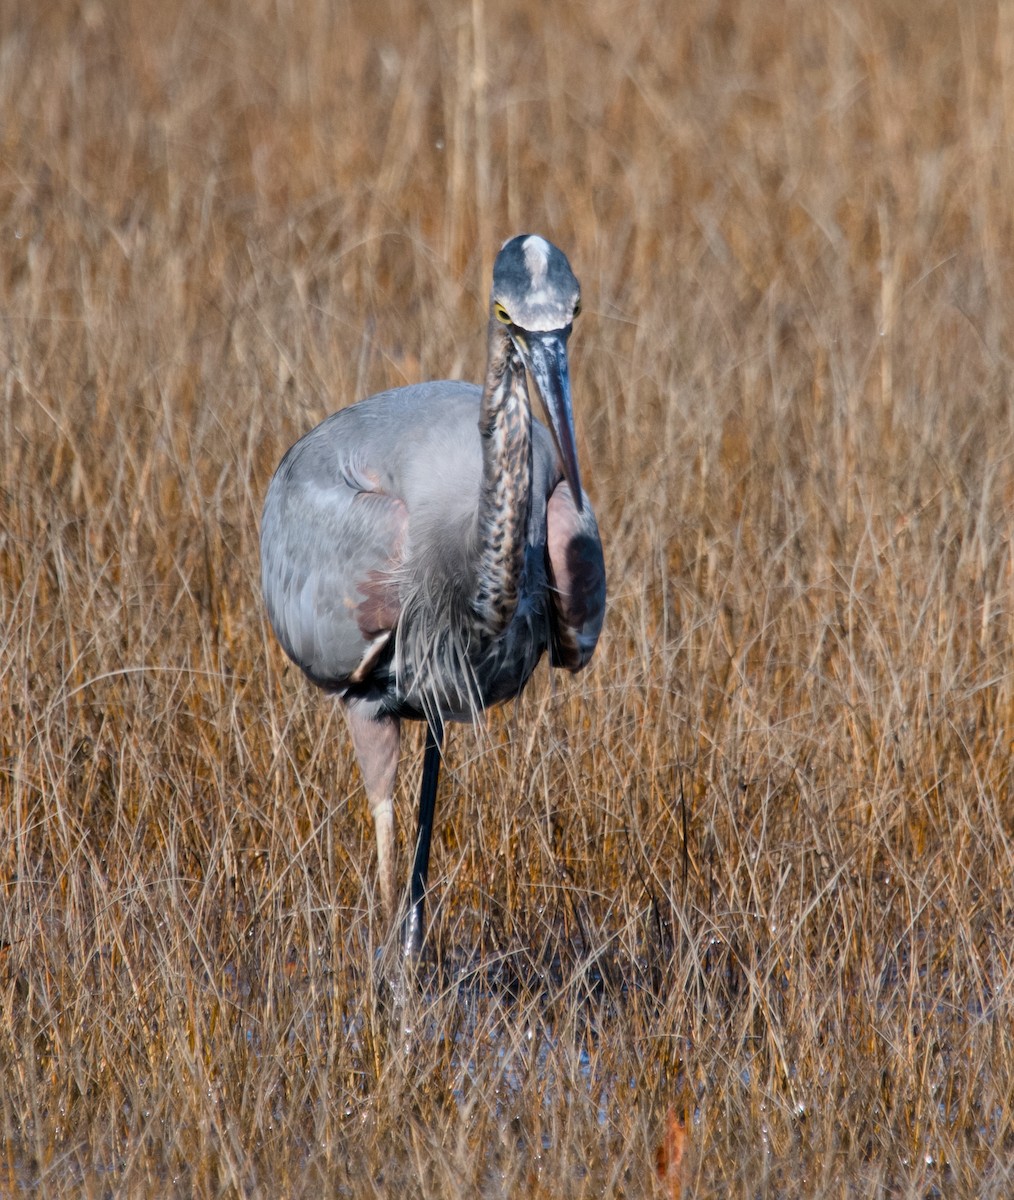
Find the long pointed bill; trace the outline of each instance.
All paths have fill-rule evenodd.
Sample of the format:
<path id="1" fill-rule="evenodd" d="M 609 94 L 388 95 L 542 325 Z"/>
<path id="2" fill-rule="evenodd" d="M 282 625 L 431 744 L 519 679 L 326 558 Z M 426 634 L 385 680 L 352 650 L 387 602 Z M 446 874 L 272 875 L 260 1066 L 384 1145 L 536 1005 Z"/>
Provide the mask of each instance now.
<path id="1" fill-rule="evenodd" d="M 583 496 L 576 453 L 566 341 L 569 330 L 544 332 L 526 331 L 515 339 L 529 373 L 535 383 L 548 419 L 566 479 L 570 487 L 578 511 L 583 510 Z"/>

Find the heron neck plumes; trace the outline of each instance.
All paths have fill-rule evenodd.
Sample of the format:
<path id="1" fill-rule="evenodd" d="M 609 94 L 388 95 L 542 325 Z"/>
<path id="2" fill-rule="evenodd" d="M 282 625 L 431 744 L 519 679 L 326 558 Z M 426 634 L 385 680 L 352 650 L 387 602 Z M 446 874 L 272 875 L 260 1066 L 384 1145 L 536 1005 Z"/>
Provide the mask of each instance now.
<path id="1" fill-rule="evenodd" d="M 517 608 L 530 513 L 532 468 L 531 417 L 524 366 L 506 330 L 498 321 L 490 320 L 487 374 L 480 407 L 479 428 L 482 441 L 483 464 L 477 519 L 478 560 L 472 606 L 484 633 L 496 637 L 507 628 Z"/>

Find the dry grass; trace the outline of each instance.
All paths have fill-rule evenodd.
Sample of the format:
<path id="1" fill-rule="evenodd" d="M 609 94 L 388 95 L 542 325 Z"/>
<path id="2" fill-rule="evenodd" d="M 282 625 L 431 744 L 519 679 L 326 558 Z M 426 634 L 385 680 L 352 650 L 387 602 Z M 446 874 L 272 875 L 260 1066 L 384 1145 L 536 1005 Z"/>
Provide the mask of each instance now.
<path id="1" fill-rule="evenodd" d="M 1014 233 L 1014 17 L 1007 2 L 728 0 L 354 6 L 335 0 L 5 0 L 0 13 L 0 1188 L 56 1196 L 653 1196 L 656 1149 L 670 1108 L 688 1115 L 686 1195 L 995 1197 L 1014 1189 L 1014 800 L 1012 284 Z M 373 846 L 341 716 L 285 663 L 266 628 L 256 575 L 259 508 L 274 463 L 292 439 L 331 409 L 388 384 L 481 371 L 487 274 L 499 239 L 534 228 L 566 248 L 585 287 L 573 365 L 582 456 L 607 548 L 612 603 L 595 666 L 572 682 L 539 675 L 520 704 L 451 737 L 434 850 L 436 965 L 410 1005 L 411 1036 L 395 1038 L 374 986 Z M 405 754 L 403 831 L 418 777 L 417 736 Z"/>

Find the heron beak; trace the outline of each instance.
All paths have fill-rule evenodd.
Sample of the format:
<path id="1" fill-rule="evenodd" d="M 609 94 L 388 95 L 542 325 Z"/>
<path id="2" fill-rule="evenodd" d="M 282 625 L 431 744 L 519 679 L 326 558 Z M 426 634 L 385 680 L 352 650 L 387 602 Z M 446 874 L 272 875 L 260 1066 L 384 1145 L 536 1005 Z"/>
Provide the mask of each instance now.
<path id="1" fill-rule="evenodd" d="M 578 511 L 583 510 L 583 498 L 576 452 L 566 341 L 569 333 L 569 329 L 546 332 L 520 331 L 514 332 L 514 340 L 520 351 L 526 367 L 538 390 L 556 446 L 565 478 L 570 487 Z"/>

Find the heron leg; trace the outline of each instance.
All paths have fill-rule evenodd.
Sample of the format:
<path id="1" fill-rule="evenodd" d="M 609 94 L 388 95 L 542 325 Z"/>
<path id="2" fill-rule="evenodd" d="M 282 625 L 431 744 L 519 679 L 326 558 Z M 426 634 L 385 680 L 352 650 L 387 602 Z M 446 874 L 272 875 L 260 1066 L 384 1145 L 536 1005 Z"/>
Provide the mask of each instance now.
<path id="1" fill-rule="evenodd" d="M 424 905 L 433 822 L 443 739 L 443 723 L 438 719 L 427 723 L 425 750 L 420 797 L 416 850 L 411 874 L 409 908 L 403 929 L 403 950 L 406 957 L 415 957 L 421 952 L 424 929 Z"/>
<path id="2" fill-rule="evenodd" d="M 362 775 L 376 834 L 378 866 L 382 905 L 387 922 L 393 921 L 396 910 L 394 847 L 394 813 L 393 798 L 400 746 L 400 720 L 388 714 L 374 715 L 354 702 L 346 706 L 346 713 L 353 744 Z"/>

